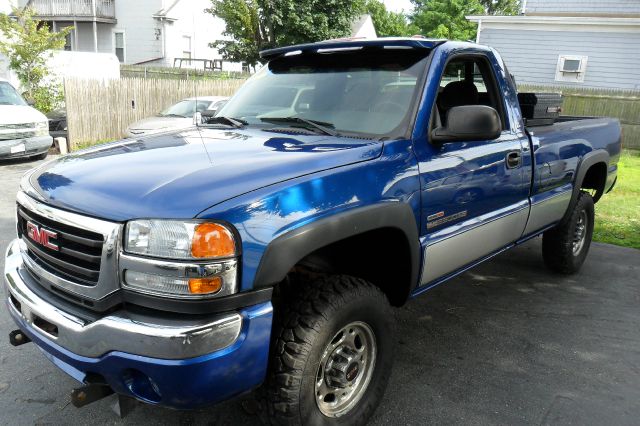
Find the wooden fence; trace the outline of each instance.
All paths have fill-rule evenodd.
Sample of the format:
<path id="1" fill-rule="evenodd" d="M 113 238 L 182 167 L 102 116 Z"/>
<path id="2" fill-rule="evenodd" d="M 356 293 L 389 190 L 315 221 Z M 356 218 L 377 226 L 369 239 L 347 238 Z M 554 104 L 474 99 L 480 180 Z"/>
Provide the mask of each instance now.
<path id="1" fill-rule="evenodd" d="M 156 114 L 181 99 L 196 96 L 230 96 L 241 86 L 244 80 L 236 79 L 212 80 L 183 80 L 126 78 L 104 81 L 74 78 L 65 80 L 64 85 L 69 139 L 72 148 L 85 144 L 122 138 L 127 127 L 133 122 Z"/>
<path id="2" fill-rule="evenodd" d="M 623 129 L 623 147 L 633 149 L 640 149 L 640 90 L 589 89 L 569 87 L 546 87 L 523 85 L 519 85 L 519 92 L 562 92 L 564 97 L 563 104 L 563 115 L 604 116 L 619 118 Z"/>
<path id="3" fill-rule="evenodd" d="M 245 79 L 221 79 L 185 80 L 142 78 L 123 78 L 104 82 L 82 79 L 65 79 L 65 92 L 69 137 L 72 147 L 83 144 L 116 139 L 123 137 L 125 129 L 133 122 L 155 114 L 181 99 L 198 95 L 232 95 L 243 83 Z M 623 129 L 623 144 L 625 148 L 640 149 L 640 91 L 630 91 L 520 85 L 519 90 L 523 92 L 532 91 L 543 92 L 560 91 L 564 94 L 563 115 L 608 116 L 617 118 L 621 121 Z"/>

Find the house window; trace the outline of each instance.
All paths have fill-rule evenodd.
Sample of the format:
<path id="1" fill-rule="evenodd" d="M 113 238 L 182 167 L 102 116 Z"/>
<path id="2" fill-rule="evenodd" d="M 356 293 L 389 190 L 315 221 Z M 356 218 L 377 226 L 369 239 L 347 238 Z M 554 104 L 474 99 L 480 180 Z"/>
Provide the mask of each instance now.
<path id="1" fill-rule="evenodd" d="M 191 59 L 191 37 L 189 36 L 183 36 L 183 48 L 182 57 L 184 58 Z"/>
<path id="2" fill-rule="evenodd" d="M 568 55 L 560 55 L 558 59 L 555 81 L 564 82 L 575 82 L 580 83 L 584 82 L 588 56 Z"/>
<path id="3" fill-rule="evenodd" d="M 125 45 L 125 32 L 114 32 L 114 52 L 120 62 L 124 64 L 126 56 Z"/>

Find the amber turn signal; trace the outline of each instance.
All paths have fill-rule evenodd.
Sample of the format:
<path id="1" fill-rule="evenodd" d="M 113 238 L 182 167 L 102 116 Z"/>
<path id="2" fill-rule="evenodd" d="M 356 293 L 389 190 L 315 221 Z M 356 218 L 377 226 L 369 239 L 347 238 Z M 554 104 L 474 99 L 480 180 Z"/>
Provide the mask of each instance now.
<path id="1" fill-rule="evenodd" d="M 210 277 L 208 278 L 195 278 L 189 279 L 189 292 L 192 294 L 206 294 L 215 293 L 219 291 L 222 287 L 222 277 Z"/>
<path id="2" fill-rule="evenodd" d="M 193 258 L 204 258 L 227 257 L 235 255 L 235 243 L 232 233 L 222 225 L 214 223 L 203 223 L 196 226 L 193 237 L 191 250 Z"/>

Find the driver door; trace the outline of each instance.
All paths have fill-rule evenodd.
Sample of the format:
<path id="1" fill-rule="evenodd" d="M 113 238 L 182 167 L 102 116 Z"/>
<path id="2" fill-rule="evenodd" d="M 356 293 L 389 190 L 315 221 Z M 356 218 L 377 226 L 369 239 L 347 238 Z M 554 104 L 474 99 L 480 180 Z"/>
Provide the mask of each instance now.
<path id="1" fill-rule="evenodd" d="M 497 110 L 503 123 L 503 131 L 496 140 L 454 141 L 432 146 L 432 156 L 419 164 L 421 179 L 422 227 L 425 246 L 425 253 L 421 285 L 434 284 L 515 242 L 522 235 L 528 216 L 529 182 L 522 163 L 523 140 L 510 129 L 506 119 L 504 99 L 496 83 L 497 79 L 489 57 L 481 53 L 452 58 L 446 66 L 440 85 L 441 89 L 434 111 L 440 115 L 433 120 L 446 120 L 446 111 L 455 106 L 479 104 L 490 106 Z"/>

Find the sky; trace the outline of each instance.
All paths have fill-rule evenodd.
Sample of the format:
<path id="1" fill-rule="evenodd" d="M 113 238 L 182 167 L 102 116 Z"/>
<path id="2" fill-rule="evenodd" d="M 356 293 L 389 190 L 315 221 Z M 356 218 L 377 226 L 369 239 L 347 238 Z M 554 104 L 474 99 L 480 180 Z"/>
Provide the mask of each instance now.
<path id="1" fill-rule="evenodd" d="M 388 10 L 396 12 L 400 12 L 404 9 L 405 12 L 409 12 L 413 7 L 410 0 L 382 0 Z"/>

